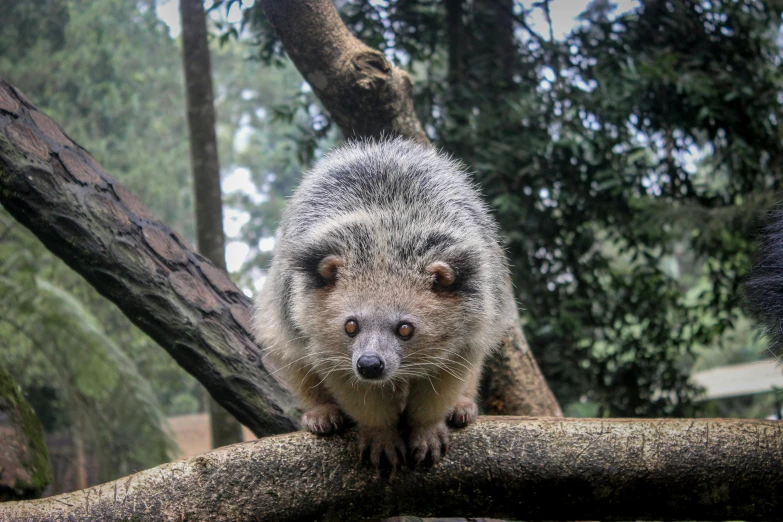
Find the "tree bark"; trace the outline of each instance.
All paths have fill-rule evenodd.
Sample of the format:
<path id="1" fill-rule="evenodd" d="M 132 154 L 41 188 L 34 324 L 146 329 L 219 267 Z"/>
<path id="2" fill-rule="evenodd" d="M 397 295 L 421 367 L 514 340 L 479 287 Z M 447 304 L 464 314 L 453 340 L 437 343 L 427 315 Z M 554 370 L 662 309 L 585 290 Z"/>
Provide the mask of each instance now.
<path id="1" fill-rule="evenodd" d="M 207 29 L 203 0 L 180 0 L 180 7 L 183 47 L 182 52 L 186 89 L 188 125 L 189 131 L 191 163 L 194 187 L 197 245 L 198 250 L 218 268 L 225 271 L 225 238 L 223 228 L 222 197 L 217 141 L 215 128 L 216 122 Z M 242 425 L 211 397 L 208 401 L 209 408 L 212 448 L 243 441 Z"/>
<path id="2" fill-rule="evenodd" d="M 297 430 L 299 413 L 291 396 L 266 370 L 261 361 L 261 348 L 251 338 L 250 300 L 229 280 L 225 272 L 194 251 L 178 234 L 156 219 L 129 190 L 106 173 L 88 152 L 71 141 L 57 124 L 34 107 L 18 90 L 0 80 L 0 204 L 103 295 L 112 301 L 138 326 L 170 353 L 182 367 L 197 378 L 217 401 L 258 436 Z"/>
<path id="3" fill-rule="evenodd" d="M 174 462 L 87 490 L 46 499 L 0 505 L 0 520 L 7 522 L 136 520 L 145 521 L 172 520 L 253 521 L 356 520 L 403 514 L 419 516 L 490 516 L 521 520 L 775 520 L 783 511 L 783 423 L 773 421 L 694 419 L 663 420 L 520 418 L 482 418 L 475 426 L 453 433 L 450 451 L 439 465 L 429 470 L 401 470 L 388 478 L 357 462 L 358 448 L 355 433 L 325 439 L 301 432 L 226 447 L 186 460 Z"/>
<path id="4" fill-rule="evenodd" d="M 519 325 L 505 337 L 500 349 L 486 360 L 481 387 L 482 410 L 489 415 L 539 416 L 563 417 L 562 410 L 544 379 Z"/>
<path id="5" fill-rule="evenodd" d="M 420 142 L 429 142 L 414 111 L 412 99 L 412 81 L 407 73 L 391 65 L 382 53 L 367 46 L 350 34 L 330 0 L 261 0 L 263 10 L 280 37 L 289 56 L 346 137 L 378 137 L 391 134 L 404 136 Z"/>
<path id="6" fill-rule="evenodd" d="M 413 108 L 412 83 L 407 73 L 395 67 L 378 51 L 369 48 L 349 33 L 330 0 L 261 0 L 262 8 L 279 35 L 289 56 L 338 125 L 346 137 L 376 137 L 386 134 L 399 135 L 429 144 Z M 517 328 L 510 333 L 485 375 L 485 388 L 491 390 L 492 397 L 484 401 L 486 412 L 499 414 L 562 416 L 562 411 L 541 373 L 521 330 Z M 461 16 L 461 2 L 452 2 L 451 11 L 454 18 Z M 502 367 L 509 362 L 511 367 Z"/>
<path id="7" fill-rule="evenodd" d="M 4 368 L 0 367 L 0 502 L 30 498 L 34 498 L 40 495 L 52 479 L 52 470 L 47 447 L 40 422 L 22 394 L 18 386 Z"/>

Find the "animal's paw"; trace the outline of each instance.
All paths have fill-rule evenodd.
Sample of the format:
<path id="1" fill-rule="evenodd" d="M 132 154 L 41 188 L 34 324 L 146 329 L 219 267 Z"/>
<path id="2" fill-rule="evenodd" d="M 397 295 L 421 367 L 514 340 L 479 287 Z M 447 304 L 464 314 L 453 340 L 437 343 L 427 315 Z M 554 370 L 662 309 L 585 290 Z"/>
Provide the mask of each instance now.
<path id="1" fill-rule="evenodd" d="M 449 414 L 446 421 L 449 426 L 453 428 L 462 428 L 473 423 L 478 418 L 478 408 L 475 402 L 471 399 L 462 396 L 457 402 L 453 409 Z"/>
<path id="2" fill-rule="evenodd" d="M 333 404 L 324 404 L 315 407 L 304 414 L 302 418 L 302 424 L 310 432 L 320 435 L 328 435 L 340 431 L 345 423 L 345 419 L 342 412 L 338 406 Z"/>
<path id="3" fill-rule="evenodd" d="M 398 431 L 394 428 L 373 428 L 361 427 L 359 433 L 359 447 L 360 457 L 368 458 L 377 469 L 388 466 L 393 470 L 397 469 L 404 460 L 406 451 L 404 443 Z"/>
<path id="4" fill-rule="evenodd" d="M 443 455 L 448 451 L 448 428 L 444 422 L 440 422 L 429 426 L 411 426 L 410 433 L 408 439 L 408 446 L 416 464 L 428 463 L 433 465 L 438 463 Z"/>

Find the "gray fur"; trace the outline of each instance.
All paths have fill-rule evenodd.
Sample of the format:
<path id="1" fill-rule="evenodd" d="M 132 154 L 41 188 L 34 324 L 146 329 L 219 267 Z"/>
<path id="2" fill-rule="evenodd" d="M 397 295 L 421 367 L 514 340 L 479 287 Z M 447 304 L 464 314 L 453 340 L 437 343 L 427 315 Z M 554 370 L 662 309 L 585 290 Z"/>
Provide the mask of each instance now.
<path id="1" fill-rule="evenodd" d="M 506 262 L 500 245 L 497 227 L 464 167 L 436 149 L 401 139 L 349 143 L 327 154 L 303 179 L 283 215 L 273 262 L 264 287 L 256 299 L 256 335 L 294 389 L 300 376 L 316 375 L 330 397 L 340 395 L 333 389 L 342 383 L 354 385 L 362 379 L 350 374 L 358 356 L 369 351 L 380 352 L 387 363 L 387 380 L 396 382 L 401 390 L 428 371 L 406 372 L 406 352 L 435 350 L 453 372 L 464 373 L 462 360 L 472 360 L 479 367 L 485 355 L 498 346 L 516 318 L 515 304 Z M 436 262 L 445 262 L 455 270 L 456 280 L 442 295 L 434 295 L 427 267 Z M 332 254 L 345 262 L 338 270 L 336 282 L 325 280 L 317 271 L 319 262 Z M 419 338 L 407 342 L 394 336 L 394 329 L 400 321 L 415 321 Z M 341 328 L 348 317 L 360 317 L 361 332 L 350 339 Z M 329 357 L 345 361 L 333 365 L 321 363 Z M 340 310 L 324 309 L 326 302 L 331 303 Z M 426 310 L 416 309 L 416 303 L 426 303 Z M 290 368 L 300 368 L 295 376 Z"/>

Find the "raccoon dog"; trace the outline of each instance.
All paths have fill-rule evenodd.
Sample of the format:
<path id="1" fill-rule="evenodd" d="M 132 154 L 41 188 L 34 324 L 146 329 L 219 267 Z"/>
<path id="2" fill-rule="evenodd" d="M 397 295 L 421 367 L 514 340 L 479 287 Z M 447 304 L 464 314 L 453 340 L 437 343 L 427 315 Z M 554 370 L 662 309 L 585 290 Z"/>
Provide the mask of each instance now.
<path id="1" fill-rule="evenodd" d="M 498 346 L 517 316 L 507 264 L 499 243 L 497 228 L 463 166 L 430 147 L 399 139 L 351 143 L 332 151 L 305 175 L 283 215 L 275 254 L 265 285 L 256 299 L 255 332 L 277 372 L 304 404 L 303 426 L 316 434 L 326 434 L 339 430 L 348 417 L 357 423 L 361 451 L 377 466 L 385 459 L 395 468 L 408 454 L 417 462 L 437 462 L 448 448 L 448 425 L 461 428 L 475 420 L 478 412 L 475 400 L 483 359 Z"/>

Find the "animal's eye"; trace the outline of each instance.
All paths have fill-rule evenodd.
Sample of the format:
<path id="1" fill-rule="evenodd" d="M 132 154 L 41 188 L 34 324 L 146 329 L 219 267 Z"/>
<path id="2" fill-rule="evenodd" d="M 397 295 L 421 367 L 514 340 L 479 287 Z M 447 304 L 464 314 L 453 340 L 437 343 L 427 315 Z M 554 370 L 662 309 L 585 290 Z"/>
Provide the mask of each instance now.
<path id="1" fill-rule="evenodd" d="M 347 334 L 351 337 L 355 336 L 359 330 L 359 326 L 356 320 L 351 319 L 346 322 L 344 327 Z"/>
<path id="2" fill-rule="evenodd" d="M 400 323 L 397 328 L 397 334 L 404 340 L 410 339 L 414 332 L 414 325 L 407 323 Z"/>

